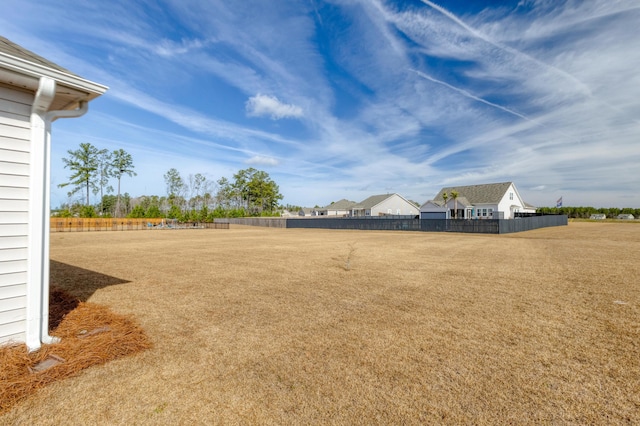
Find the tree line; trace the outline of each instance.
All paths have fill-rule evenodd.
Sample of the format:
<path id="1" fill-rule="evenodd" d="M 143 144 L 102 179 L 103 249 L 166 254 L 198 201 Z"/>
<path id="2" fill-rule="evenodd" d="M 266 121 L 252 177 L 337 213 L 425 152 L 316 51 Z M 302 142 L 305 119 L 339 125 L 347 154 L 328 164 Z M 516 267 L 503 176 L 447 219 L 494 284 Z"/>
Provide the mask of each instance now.
<path id="1" fill-rule="evenodd" d="M 541 207 L 537 208 L 537 213 L 550 214 L 555 214 L 566 215 L 570 218 L 588 218 L 594 214 L 605 214 L 607 218 L 615 218 L 621 214 L 632 214 L 636 218 L 640 218 L 640 208 L 619 208 L 613 207 L 605 208 L 583 207 L 572 207 L 568 206 L 566 207 Z"/>
<path id="2" fill-rule="evenodd" d="M 54 214 L 58 216 L 156 218 L 169 218 L 181 221 L 211 221 L 216 218 L 229 217 L 262 216 L 278 216 L 279 202 L 283 198 L 278 186 L 266 172 L 251 168 L 240 170 L 230 179 L 223 177 L 216 181 L 211 180 L 201 173 L 184 177 L 174 168 L 169 169 L 163 176 L 166 187 L 166 195 L 145 195 L 133 198 L 127 193 L 121 194 L 121 179 L 124 175 L 135 176 L 133 160 L 130 154 L 121 149 L 112 152 L 97 148 L 89 143 L 81 143 L 79 149 L 67 151 L 68 156 L 62 159 L 65 165 L 72 172 L 68 182 L 59 185 L 59 187 L 69 187 L 68 197 L 82 192 L 83 203 L 78 201 L 62 205 Z M 99 196 L 99 203 L 91 204 L 90 193 Z M 111 183 L 112 179 L 117 180 L 117 195 L 111 195 L 114 189 Z"/>
<path id="3" fill-rule="evenodd" d="M 262 216 L 279 216 L 279 201 L 283 198 L 278 186 L 266 172 L 250 168 L 241 170 L 234 174 L 231 180 L 223 177 L 216 181 L 212 181 L 202 174 L 189 175 L 187 179 L 183 178 L 176 168 L 171 168 L 164 176 L 166 187 L 167 195 L 162 197 L 156 196 L 143 196 L 133 200 L 134 206 L 129 217 L 146 218 L 161 217 L 173 218 L 183 221 L 211 221 L 216 218 L 231 217 Z"/>

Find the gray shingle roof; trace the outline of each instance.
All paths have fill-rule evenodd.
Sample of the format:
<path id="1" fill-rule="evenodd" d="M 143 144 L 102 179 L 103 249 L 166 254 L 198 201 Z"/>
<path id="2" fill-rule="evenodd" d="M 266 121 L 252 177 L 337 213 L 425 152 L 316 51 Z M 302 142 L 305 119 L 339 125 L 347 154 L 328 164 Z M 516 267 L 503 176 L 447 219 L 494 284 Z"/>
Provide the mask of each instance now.
<path id="1" fill-rule="evenodd" d="M 12 42 L 4 37 L 0 36 L 0 52 L 30 62 L 34 63 L 59 71 L 76 76 L 78 75 L 34 53 Z"/>
<path id="2" fill-rule="evenodd" d="M 340 200 L 332 203 L 325 207 L 325 209 L 330 210 L 350 210 L 355 204 L 356 206 L 356 202 L 347 200 L 348 199 L 342 199 Z"/>
<path id="3" fill-rule="evenodd" d="M 461 206 L 459 205 L 469 206 L 473 204 L 467 198 L 463 196 L 458 196 L 457 201 L 458 205 Z M 452 196 L 451 198 L 448 200 L 452 200 Z"/>
<path id="4" fill-rule="evenodd" d="M 512 182 L 504 182 L 502 183 L 486 184 L 465 186 L 451 187 L 441 189 L 434 199 L 435 202 L 444 203 L 443 193 L 449 194 L 449 200 L 452 199 L 450 195 L 452 191 L 457 191 L 459 195 L 458 200 L 464 197 L 472 204 L 495 204 L 500 201 L 508 189 Z"/>
<path id="5" fill-rule="evenodd" d="M 370 209 L 395 194 L 382 194 L 380 195 L 375 195 L 368 198 L 353 206 L 353 208 L 358 209 Z"/>

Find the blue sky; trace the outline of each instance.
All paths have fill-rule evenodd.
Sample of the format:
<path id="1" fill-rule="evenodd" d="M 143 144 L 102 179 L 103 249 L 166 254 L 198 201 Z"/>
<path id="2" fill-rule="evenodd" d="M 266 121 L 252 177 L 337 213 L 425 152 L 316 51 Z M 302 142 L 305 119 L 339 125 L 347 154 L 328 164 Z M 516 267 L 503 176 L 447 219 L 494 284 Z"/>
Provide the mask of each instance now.
<path id="1" fill-rule="evenodd" d="M 421 203 L 433 197 L 444 186 L 514 181 L 525 201 L 538 206 L 552 206 L 561 195 L 565 205 L 640 207 L 640 37 L 636 36 L 640 15 L 640 2 L 603 0 L 441 1 L 314 0 L 242 1 L 192 0 L 140 1 L 3 0 L 0 29 L 3 36 L 90 80 L 109 86 L 109 92 L 92 102 L 86 117 L 56 121 L 53 126 L 52 205 L 67 201 L 66 190 L 56 187 L 70 176 L 60 159 L 84 141 L 111 150 L 122 148 L 132 154 L 138 176 L 123 178 L 122 189 L 134 196 L 167 193 L 162 175 L 175 166 L 184 178 L 200 172 L 213 181 L 250 166 L 267 172 L 279 185 L 285 203 L 307 206 L 325 205 L 343 198 L 359 201 L 371 195 L 394 192 Z"/>

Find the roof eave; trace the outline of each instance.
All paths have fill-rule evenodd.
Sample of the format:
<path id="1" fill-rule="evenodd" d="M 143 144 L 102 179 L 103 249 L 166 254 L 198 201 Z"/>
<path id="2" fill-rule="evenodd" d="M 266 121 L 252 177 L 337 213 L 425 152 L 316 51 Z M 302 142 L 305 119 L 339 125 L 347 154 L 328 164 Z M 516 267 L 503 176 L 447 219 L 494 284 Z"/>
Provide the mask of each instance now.
<path id="1" fill-rule="evenodd" d="M 107 91 L 108 87 L 82 78 L 78 76 L 48 67 L 0 52 L 0 78 L 17 86 L 32 90 L 37 90 L 40 77 L 45 76 L 54 79 L 58 85 L 69 88 L 84 94 L 83 99 L 77 99 L 89 101 L 101 95 Z"/>

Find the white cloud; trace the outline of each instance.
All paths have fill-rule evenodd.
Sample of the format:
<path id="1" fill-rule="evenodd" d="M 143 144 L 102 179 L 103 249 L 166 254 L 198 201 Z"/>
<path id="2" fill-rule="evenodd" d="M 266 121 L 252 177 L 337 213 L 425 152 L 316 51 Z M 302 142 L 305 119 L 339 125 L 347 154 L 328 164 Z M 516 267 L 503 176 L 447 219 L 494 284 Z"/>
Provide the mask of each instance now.
<path id="1" fill-rule="evenodd" d="M 303 116 L 303 109 L 295 105 L 282 103 L 277 97 L 259 94 L 256 95 L 250 98 L 246 103 L 246 108 L 248 116 L 270 116 L 272 120 L 276 120 L 286 118 L 299 118 Z"/>
<path id="2" fill-rule="evenodd" d="M 246 163 L 252 165 L 257 165 L 276 166 L 280 164 L 279 160 L 275 158 L 266 156 L 256 155 L 247 160 Z"/>

